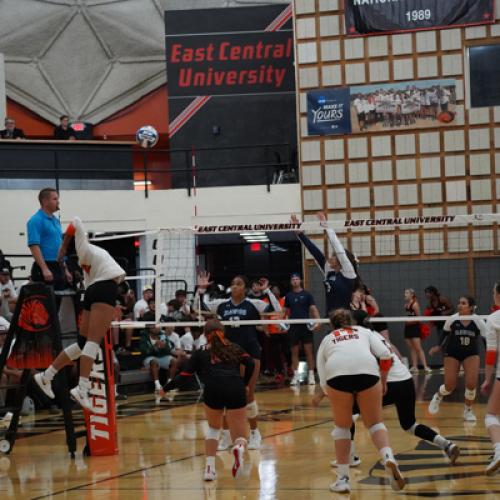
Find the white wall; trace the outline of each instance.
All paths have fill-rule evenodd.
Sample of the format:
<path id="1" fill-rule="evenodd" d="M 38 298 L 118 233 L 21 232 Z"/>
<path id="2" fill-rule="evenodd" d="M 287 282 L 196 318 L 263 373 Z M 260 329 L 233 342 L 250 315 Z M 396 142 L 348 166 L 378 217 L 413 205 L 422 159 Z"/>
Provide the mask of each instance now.
<path id="1" fill-rule="evenodd" d="M 88 231 L 139 231 L 150 229 L 173 227 L 189 227 L 199 224 L 213 224 L 267 222 L 287 222 L 291 213 L 301 213 L 300 184 L 272 185 L 269 194 L 265 186 L 240 186 L 198 189 L 197 196 L 189 197 L 186 190 L 173 190 L 151 191 L 147 199 L 142 191 L 61 191 L 60 196 L 60 215 L 63 227 L 76 215 L 81 217 Z M 26 223 L 29 218 L 39 207 L 37 199 L 38 190 L 0 190 L 0 249 L 7 254 L 24 254 L 29 253 L 26 243 Z M 194 217 L 195 205 L 198 217 Z M 16 266 L 16 259 L 12 259 L 12 264 Z"/>
<path id="2" fill-rule="evenodd" d="M 2 53 L 0 53 L 0 129 L 4 129 L 4 122 L 6 111 L 6 102 L 5 81 L 5 70 L 4 57 Z"/>

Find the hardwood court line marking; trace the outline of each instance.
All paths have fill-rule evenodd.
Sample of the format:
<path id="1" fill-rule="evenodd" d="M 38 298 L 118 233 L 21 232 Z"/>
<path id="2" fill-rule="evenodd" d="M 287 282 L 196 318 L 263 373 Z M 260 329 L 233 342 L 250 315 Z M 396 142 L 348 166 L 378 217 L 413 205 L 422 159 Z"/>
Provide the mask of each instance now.
<path id="1" fill-rule="evenodd" d="M 72 491 L 77 491 L 90 486 L 124 477 L 160 467 L 199 457 L 206 455 L 203 453 L 200 453 L 191 455 L 177 459 L 153 465 L 148 467 L 136 469 L 132 471 L 125 472 L 114 476 L 101 479 L 92 483 L 87 483 L 75 486 L 54 492 L 30 498 L 33 500 L 39 500 L 66 493 Z M 263 440 L 277 436 L 315 427 L 333 421 L 329 418 L 320 421 L 313 424 L 309 424 L 304 426 L 295 428 L 287 431 L 279 432 L 265 436 L 261 439 Z"/>

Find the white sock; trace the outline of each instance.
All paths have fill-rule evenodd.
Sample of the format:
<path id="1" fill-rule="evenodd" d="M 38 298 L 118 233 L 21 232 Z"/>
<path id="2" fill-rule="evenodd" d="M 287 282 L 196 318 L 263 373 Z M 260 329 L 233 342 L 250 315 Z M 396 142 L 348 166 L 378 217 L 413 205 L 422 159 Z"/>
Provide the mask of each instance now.
<path id="1" fill-rule="evenodd" d="M 314 370 L 309 370 L 309 376 L 314 376 Z"/>
<path id="2" fill-rule="evenodd" d="M 447 449 L 446 448 L 450 443 L 450 441 L 449 441 L 439 434 L 434 437 L 433 442 L 435 444 L 440 448 L 443 450 Z"/>
<path id="3" fill-rule="evenodd" d="M 155 389 L 159 390 L 163 388 L 162 387 L 159 381 L 160 380 L 156 380 L 154 381 L 155 385 Z"/>
<path id="4" fill-rule="evenodd" d="M 251 434 L 256 435 L 260 435 L 260 433 L 258 429 L 252 429 L 250 430 Z"/>
<path id="5" fill-rule="evenodd" d="M 500 442 L 494 444 L 495 456 L 500 455 Z"/>
<path id="6" fill-rule="evenodd" d="M 42 374 L 42 376 L 46 383 L 47 382 L 51 382 L 54 378 L 58 371 L 52 366 L 54 365 L 50 365 Z"/>
<path id="7" fill-rule="evenodd" d="M 221 439 L 226 440 L 230 440 L 230 433 L 228 429 L 223 429 L 221 433 Z"/>
<path id="8" fill-rule="evenodd" d="M 215 470 L 215 456 L 207 456 L 206 459 L 206 466 L 210 466 L 212 470 Z"/>
<path id="9" fill-rule="evenodd" d="M 351 441 L 350 455 L 351 457 L 355 456 L 355 443 L 352 439 Z"/>
<path id="10" fill-rule="evenodd" d="M 90 390 L 91 384 L 89 379 L 85 377 L 80 376 L 79 379 L 79 386 L 83 391 L 87 392 Z"/>
<path id="11" fill-rule="evenodd" d="M 337 462 L 337 478 L 339 479 L 345 476 L 348 478 L 349 478 L 349 464 L 338 464 Z"/>
<path id="12" fill-rule="evenodd" d="M 392 449 L 389 447 L 384 447 L 379 450 L 379 452 L 384 464 L 387 459 L 394 461 L 396 461 L 395 460 Z"/>

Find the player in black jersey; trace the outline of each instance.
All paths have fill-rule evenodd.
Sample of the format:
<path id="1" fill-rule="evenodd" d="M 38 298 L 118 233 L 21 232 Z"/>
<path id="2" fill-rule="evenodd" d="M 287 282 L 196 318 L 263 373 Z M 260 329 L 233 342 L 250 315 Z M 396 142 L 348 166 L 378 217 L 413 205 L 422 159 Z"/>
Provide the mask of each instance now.
<path id="1" fill-rule="evenodd" d="M 219 299 L 211 300 L 204 293 L 209 285 L 210 273 L 201 273 L 198 277 L 198 287 L 197 292 L 200 296 L 201 302 L 208 310 L 216 314 L 222 320 L 261 320 L 261 313 L 273 311 L 281 311 L 281 306 L 270 290 L 267 280 L 260 280 L 262 292 L 269 298 L 270 304 L 258 299 L 250 299 L 246 296 L 248 285 L 246 278 L 240 275 L 234 277 L 231 283 L 231 295 L 229 299 Z M 252 377 L 248 385 L 247 410 L 251 430 L 248 449 L 260 449 L 261 437 L 257 425 L 258 408 L 255 398 L 255 388 L 260 369 L 261 348 L 258 339 L 258 331 L 254 325 L 227 326 L 224 333 L 230 341 L 240 346 L 254 359 L 255 369 Z M 219 450 L 228 448 L 230 443 L 228 433 L 224 432 L 219 446 Z"/>
<path id="2" fill-rule="evenodd" d="M 437 352 L 442 351 L 444 355 L 445 382 L 434 395 L 429 405 L 429 413 L 435 414 L 439 411 L 439 407 L 443 397 L 452 393 L 456 386 L 461 365 L 463 364 L 465 380 L 465 398 L 464 421 L 474 422 L 477 420 L 472 410 L 472 405 L 475 399 L 480 364 L 479 351 L 479 336 L 486 337 L 486 324 L 479 316 L 469 320 L 460 319 L 460 315 L 474 315 L 476 304 L 474 298 L 467 296 L 461 296 L 457 307 L 458 313 L 450 317 L 445 323 L 439 345 L 431 348 L 429 352 L 431 356 Z"/>
<path id="3" fill-rule="evenodd" d="M 211 319 L 207 321 L 204 330 L 207 341 L 205 349 L 194 352 L 189 359 L 187 366 L 182 372 L 164 387 L 165 392 L 169 391 L 180 386 L 193 375 L 197 372 L 204 383 L 204 402 L 205 412 L 208 423 L 208 430 L 205 440 L 206 463 L 204 477 L 206 481 L 216 480 L 215 457 L 222 426 L 224 411 L 234 445 L 232 451 L 234 456 L 233 477 L 237 476 L 243 461 L 243 454 L 247 445 L 248 429 L 246 414 L 246 390 L 255 368 L 254 360 L 237 345 L 227 340 L 224 334 L 224 328 L 220 321 Z M 241 376 L 240 369 L 244 365 L 244 377 Z"/>

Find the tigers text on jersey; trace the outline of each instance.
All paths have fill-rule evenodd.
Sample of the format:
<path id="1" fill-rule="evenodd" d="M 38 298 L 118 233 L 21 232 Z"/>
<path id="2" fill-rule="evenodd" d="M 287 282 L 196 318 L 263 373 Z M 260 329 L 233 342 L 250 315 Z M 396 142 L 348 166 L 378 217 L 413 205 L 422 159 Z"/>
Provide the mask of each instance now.
<path id="1" fill-rule="evenodd" d="M 391 353 L 387 346 L 371 331 L 358 325 L 353 327 L 335 330 L 325 336 L 318 350 L 317 357 L 317 367 L 321 387 L 326 390 L 328 380 L 338 376 L 368 374 L 369 375 L 380 376 L 380 372 L 377 359 L 391 359 Z"/>

